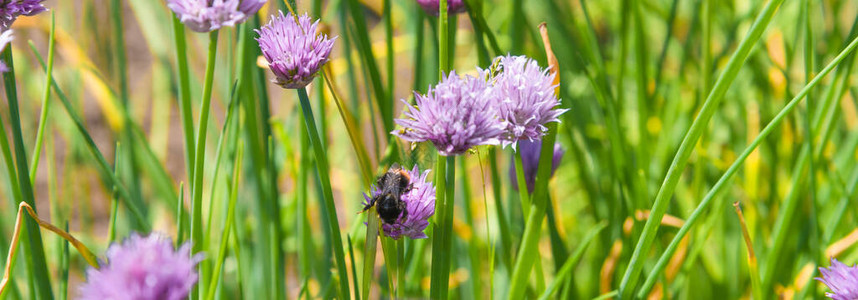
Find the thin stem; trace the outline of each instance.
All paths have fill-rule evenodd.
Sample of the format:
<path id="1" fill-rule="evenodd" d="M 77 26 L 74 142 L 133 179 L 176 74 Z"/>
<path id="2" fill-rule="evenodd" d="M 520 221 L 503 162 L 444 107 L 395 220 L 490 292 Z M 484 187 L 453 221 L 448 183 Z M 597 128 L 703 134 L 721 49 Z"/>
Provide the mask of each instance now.
<path id="1" fill-rule="evenodd" d="M 305 87 L 297 90 L 299 97 L 307 129 L 310 139 L 316 161 L 317 174 L 322 187 L 323 196 L 325 205 L 323 208 L 328 216 L 329 228 L 331 235 L 336 264 L 339 277 L 340 289 L 340 296 L 344 299 L 349 299 L 350 292 L 347 269 L 345 262 L 343 246 L 336 209 L 333 197 L 330 178 L 328 172 L 329 168 L 326 154 L 326 150 L 322 147 L 320 136 L 315 124 L 315 120 Z"/>
<path id="2" fill-rule="evenodd" d="M 109 224 L 108 233 L 108 241 L 111 242 L 115 241 L 116 233 L 116 225 L 118 210 L 118 204 L 119 198 L 118 187 L 114 185 L 111 201 Z M 114 169 L 114 174 L 120 174 L 122 164 L 121 163 L 122 152 L 121 151 L 121 145 L 118 141 L 115 146 Z"/>
<path id="3" fill-rule="evenodd" d="M 525 216 L 529 214 L 531 203 L 529 195 L 529 191 L 525 176 L 522 158 L 521 151 L 514 151 L 514 161 L 517 184 L 519 194 L 522 207 L 522 211 Z"/>
<path id="4" fill-rule="evenodd" d="M 439 76 L 441 76 L 451 68 L 450 64 L 449 49 L 449 42 L 448 29 L 449 25 L 448 10 L 448 0 L 441 0 L 439 3 L 439 9 L 440 19 L 438 32 L 439 34 L 439 48 L 440 52 L 439 63 Z"/>
<path id="5" fill-rule="evenodd" d="M 173 33 L 177 63 L 179 98 L 179 107 L 185 144 L 185 151 L 187 174 L 189 180 L 193 179 L 194 163 L 194 130 L 193 119 L 190 95 L 189 68 L 186 53 L 187 49 L 184 25 L 180 22 L 178 18 L 174 15 L 172 19 Z"/>
<path id="6" fill-rule="evenodd" d="M 191 237 L 192 253 L 198 253 L 204 251 L 205 246 L 203 242 L 202 231 L 202 192 L 203 185 L 206 137 L 209 114 L 211 101 L 214 72 L 216 61 L 218 31 L 216 30 L 209 33 L 209 39 L 208 56 L 199 122 L 198 123 L 199 129 L 197 134 L 195 168 L 191 193 L 192 198 L 191 233 Z M 201 263 L 199 266 L 200 272 L 200 281 L 199 288 L 200 292 L 204 292 L 203 288 L 205 287 L 208 279 L 205 266 Z"/>
<path id="7" fill-rule="evenodd" d="M 213 270 L 212 279 L 209 285 L 208 291 L 205 299 L 210 300 L 214 299 L 215 294 L 223 266 L 226 254 L 227 246 L 230 236 L 230 231 L 235 218 L 235 209 L 238 193 L 239 184 L 241 169 L 244 145 L 238 144 L 233 171 L 233 177 L 229 199 L 226 218 L 218 252 L 217 259 L 215 262 L 215 267 Z"/>
<path id="8" fill-rule="evenodd" d="M 29 177 L 31 184 L 34 182 L 41 155 L 40 156 L 42 148 L 47 120 L 47 116 L 50 108 L 49 102 L 51 91 L 51 81 L 54 62 L 55 36 L 55 16 L 53 10 L 51 13 L 51 24 L 49 37 L 48 64 L 46 73 L 45 86 L 42 102 L 42 109 L 40 115 L 35 148 L 33 151 L 32 160 L 30 166 L 30 172 Z"/>
<path id="9" fill-rule="evenodd" d="M 17 168 L 17 177 L 22 197 L 18 200 L 31 206 L 35 205 L 34 193 L 30 181 L 19 112 L 12 47 L 8 47 L 3 53 L 3 59 L 9 69 L 3 76 L 7 98 L 11 129 L 15 154 L 15 160 Z M 40 231 L 36 222 L 30 219 L 26 219 L 25 237 L 29 237 L 25 241 L 25 250 L 28 255 L 27 266 L 32 281 L 35 285 L 35 299 L 53 299 L 49 275 Z"/>
<path id="10" fill-rule="evenodd" d="M 527 217 L 521 245 L 514 265 L 508 299 L 523 299 L 526 288 L 529 282 L 531 267 L 538 262 L 538 243 L 541 232 L 542 222 L 545 216 L 548 204 L 547 197 L 547 183 L 550 177 L 552 159 L 557 130 L 557 123 L 550 123 L 545 127 L 548 127 L 548 134 L 544 137 L 542 147 L 540 153 L 540 161 L 535 182 L 539 184 L 535 188 L 533 203 Z"/>
<path id="11" fill-rule="evenodd" d="M 443 262 L 443 256 L 448 255 L 442 246 L 445 232 L 441 229 L 444 221 L 446 192 L 447 186 L 447 182 L 445 178 L 447 166 L 443 158 L 439 156 L 436 162 L 435 173 L 435 184 L 436 192 L 435 213 L 432 233 L 433 231 L 431 266 L 431 273 L 430 292 L 431 298 L 440 297 L 438 291 L 441 287 L 441 280 L 448 280 L 447 274 L 442 274 L 441 266 Z"/>
<path id="12" fill-rule="evenodd" d="M 367 224 L 367 230 L 365 239 L 364 258 L 363 279 L 361 291 L 362 293 L 361 299 L 369 299 L 371 289 L 373 280 L 375 262 L 377 254 L 377 250 L 379 231 L 378 215 L 374 206 L 364 213 L 368 213 Z"/>

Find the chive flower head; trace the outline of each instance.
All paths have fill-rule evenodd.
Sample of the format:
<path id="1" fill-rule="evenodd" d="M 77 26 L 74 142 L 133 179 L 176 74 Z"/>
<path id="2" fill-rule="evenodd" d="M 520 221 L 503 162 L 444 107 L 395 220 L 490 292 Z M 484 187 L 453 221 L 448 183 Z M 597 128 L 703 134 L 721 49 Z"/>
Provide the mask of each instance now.
<path id="1" fill-rule="evenodd" d="M 89 300 L 99 299 L 166 300 L 176 300 L 185 299 L 199 278 L 195 268 L 202 255 L 191 255 L 190 243 L 175 250 L 171 241 L 168 237 L 155 233 L 142 237 L 134 233 L 121 244 L 112 244 L 106 252 L 107 262 L 98 269 L 91 268 L 87 270 L 87 281 L 80 289 L 80 299 Z"/>
<path id="2" fill-rule="evenodd" d="M 505 122 L 506 132 L 501 140 L 504 147 L 511 145 L 515 149 L 518 141 L 541 139 L 547 132 L 546 124 L 550 122 L 559 122 L 558 117 L 568 110 L 558 108 L 560 102 L 554 91 L 557 86 L 554 82 L 555 75 L 540 67 L 536 61 L 524 56 L 504 56 L 497 59 L 497 69 L 489 71 L 496 74 L 489 79 L 494 86 L 494 95 L 500 118 Z"/>
<path id="3" fill-rule="evenodd" d="M 416 0 L 426 13 L 433 16 L 438 16 L 440 8 L 440 0 Z M 448 10 L 449 13 L 460 13 L 465 12 L 466 8 L 465 3 L 461 0 L 447 0 Z"/>
<path id="4" fill-rule="evenodd" d="M 410 176 L 411 187 L 409 191 L 402 194 L 400 198 L 406 205 L 405 214 L 401 214 L 393 224 L 388 224 L 383 222 L 382 229 L 385 235 L 397 240 L 403 236 L 406 236 L 412 239 L 422 239 L 427 237 L 424 231 L 429 224 L 428 219 L 435 214 L 435 205 L 436 195 L 434 186 L 428 179 L 429 170 L 420 172 L 416 164 L 412 170 L 408 172 Z M 365 205 L 369 203 L 373 197 L 379 196 L 382 192 L 378 186 L 371 186 L 370 195 L 364 195 L 365 201 Z"/>
<path id="5" fill-rule="evenodd" d="M 525 181 L 529 192 L 533 192 L 540 159 L 540 155 L 542 144 L 541 140 L 523 140 L 519 142 L 518 150 L 522 157 L 522 164 L 524 172 Z M 552 164 L 551 175 L 553 176 L 560 163 L 565 152 L 559 143 L 555 143 L 552 159 Z M 515 190 L 518 190 L 516 169 L 514 159 L 511 163 L 509 171 L 510 179 L 512 186 Z"/>
<path id="6" fill-rule="evenodd" d="M 167 6 L 179 17 L 177 18 L 190 29 L 197 32 L 210 32 L 228 26 L 235 26 L 243 22 L 254 15 L 268 0 L 167 0 Z"/>
<path id="7" fill-rule="evenodd" d="M 430 87 L 426 95 L 415 93 L 417 107 L 413 107 L 404 100 L 407 110 L 404 114 L 406 118 L 394 120 L 402 128 L 391 133 L 407 141 L 414 142 L 432 142 L 440 155 L 446 156 L 463 154 L 473 147 L 483 145 L 499 145 L 501 136 L 504 132 L 504 125 L 498 117 L 497 110 L 492 97 L 492 88 L 484 79 L 471 76 L 460 77 L 453 70 L 434 87 Z"/>
<path id="8" fill-rule="evenodd" d="M 830 267 L 826 269 L 821 267 L 819 269 L 822 276 L 821 278 L 814 278 L 828 286 L 831 292 L 826 292 L 826 296 L 832 299 L 839 300 L 849 300 L 858 299 L 858 266 L 849 266 L 833 258 L 832 257 Z"/>
<path id="9" fill-rule="evenodd" d="M 12 23 L 16 20 L 18 16 L 32 16 L 48 10 L 42 4 L 43 0 L 0 0 L 0 30 L 5 30 L 11 27 Z"/>
<path id="10" fill-rule="evenodd" d="M 326 35 L 317 33 L 319 20 L 313 21 L 307 14 L 295 18 L 291 13 L 284 15 L 282 10 L 278 16 L 273 16 L 267 25 L 256 31 L 259 35 L 257 39 L 263 55 L 269 63 L 269 67 L 276 77 L 273 82 L 287 89 L 296 89 L 303 88 L 311 82 L 323 65 L 329 61 L 329 57 L 333 47 L 335 38 L 330 38 Z"/>

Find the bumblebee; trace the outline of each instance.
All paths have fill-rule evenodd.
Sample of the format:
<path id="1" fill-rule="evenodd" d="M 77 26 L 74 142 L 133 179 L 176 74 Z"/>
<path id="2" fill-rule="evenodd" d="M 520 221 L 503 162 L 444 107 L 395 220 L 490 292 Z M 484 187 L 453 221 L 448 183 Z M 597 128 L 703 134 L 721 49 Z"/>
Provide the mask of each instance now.
<path id="1" fill-rule="evenodd" d="M 376 184 L 381 191 L 378 195 L 374 196 L 361 212 L 363 212 L 374 206 L 380 218 L 387 224 L 394 224 L 401 214 L 403 218 L 407 218 L 406 204 L 401 198 L 402 195 L 410 191 L 412 187 L 410 174 L 394 162 L 387 172 L 383 174 L 377 179 Z"/>

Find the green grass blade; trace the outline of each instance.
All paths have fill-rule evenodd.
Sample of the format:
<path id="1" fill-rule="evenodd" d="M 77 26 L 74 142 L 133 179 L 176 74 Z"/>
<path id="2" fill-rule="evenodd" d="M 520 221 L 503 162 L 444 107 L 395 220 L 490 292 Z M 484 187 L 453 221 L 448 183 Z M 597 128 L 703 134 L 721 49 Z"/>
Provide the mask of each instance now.
<path id="1" fill-rule="evenodd" d="M 235 159 L 235 163 L 233 169 L 233 176 L 229 198 L 227 214 L 223 230 L 217 257 L 215 261 L 215 265 L 206 296 L 206 300 L 213 300 L 216 293 L 216 289 L 221 278 L 221 273 L 223 268 L 223 264 L 226 256 L 227 245 L 230 237 L 231 228 L 235 218 L 235 208 L 238 196 L 239 185 L 244 146 L 239 142 Z"/>
<path id="2" fill-rule="evenodd" d="M 374 280 L 374 269 L 377 252 L 378 239 L 379 235 L 379 227 L 378 216 L 374 206 L 364 213 L 367 213 L 367 228 L 364 251 L 364 259 L 363 278 L 361 286 L 362 299 L 369 299 L 371 287 Z"/>
<path id="3" fill-rule="evenodd" d="M 150 226 L 148 222 L 141 212 L 141 210 L 134 202 L 130 201 L 130 194 L 127 188 L 123 185 L 107 162 L 103 155 L 97 147 L 93 139 L 85 127 L 82 119 L 78 114 L 63 91 L 60 88 L 55 78 L 51 78 L 52 85 L 66 112 L 73 122 L 77 130 L 84 139 L 87 148 L 96 160 L 99 172 L 101 176 L 105 186 L 117 186 L 121 198 L 129 208 L 136 221 L 144 226 L 144 231 L 148 231 Z M 46 65 L 44 60 L 36 48 L 31 45 L 31 49 L 43 68 L 46 69 Z"/>
<path id="4" fill-rule="evenodd" d="M 349 283 L 347 269 L 345 265 L 343 246 L 333 195 L 330 178 L 328 172 L 329 168 L 325 150 L 322 146 L 317 129 L 309 99 L 305 89 L 303 88 L 297 90 L 310 139 L 316 161 L 317 171 L 322 187 L 322 191 L 325 205 L 323 208 L 328 217 L 329 229 L 331 233 L 336 265 L 339 276 L 340 292 L 340 296 L 346 299 L 350 298 Z"/>
<path id="5" fill-rule="evenodd" d="M 30 172 L 29 177 L 31 184 L 33 184 L 40 160 L 46 125 L 50 106 L 49 102 L 51 89 L 51 81 L 54 63 L 55 35 L 55 16 L 53 10 L 51 13 L 51 24 L 49 38 L 48 63 L 46 74 L 45 85 L 42 102 L 42 110 L 40 115 L 35 147 L 33 151 L 32 160 L 30 166 Z"/>
<path id="6" fill-rule="evenodd" d="M 754 150 L 777 128 L 796 107 L 803 98 L 828 74 L 845 58 L 858 46 L 858 38 L 856 38 L 835 58 L 812 79 L 772 120 L 746 148 L 710 190 L 688 218 L 675 236 L 650 273 L 645 283 L 641 289 L 639 295 L 645 295 L 655 282 L 670 258 L 676 250 L 681 240 L 700 217 L 704 211 L 708 209 L 712 201 L 718 194 L 726 189 L 727 184 Z"/>
<path id="7" fill-rule="evenodd" d="M 35 207 L 35 200 L 32 185 L 30 184 L 28 168 L 19 112 L 15 72 L 11 48 L 7 47 L 3 54 L 3 59 L 9 70 L 3 74 L 3 78 L 7 99 L 17 170 L 17 177 L 22 197 L 20 201 L 27 202 L 30 206 Z M 42 239 L 37 223 L 30 218 L 26 218 L 26 227 L 25 234 L 27 238 L 24 243 L 25 250 L 28 255 L 26 260 L 36 291 L 35 298 L 42 299 L 53 299 Z"/>
<path id="8" fill-rule="evenodd" d="M 684 138 L 669 168 L 663 183 L 658 192 L 651 210 L 650 218 L 648 218 L 625 272 L 619 290 L 622 298 L 626 299 L 630 298 L 636 287 L 644 261 L 642 255 L 649 252 L 651 246 L 674 191 L 696 143 L 707 127 L 710 120 L 727 90 L 730 86 L 753 48 L 767 27 L 783 0 L 771 0 L 764 8 L 755 20 L 747 35 L 743 39 L 718 79 Z"/>
<path id="9" fill-rule="evenodd" d="M 575 266 L 576 266 L 583 256 L 589 245 L 592 241 L 607 225 L 605 222 L 598 224 L 585 235 L 571 257 L 567 258 L 563 265 L 555 274 L 554 281 L 548 286 L 539 299 L 542 300 L 546 300 L 550 298 L 557 288 L 571 276 Z"/>
<path id="10" fill-rule="evenodd" d="M 212 93 L 215 66 L 216 62 L 218 31 L 216 30 L 209 33 L 208 57 L 206 67 L 205 79 L 199 120 L 195 154 L 195 167 L 192 187 L 191 188 L 192 200 L 191 198 L 192 211 L 190 223 L 191 229 L 191 237 L 192 253 L 198 253 L 206 251 L 207 245 L 205 245 L 203 238 L 202 202 L 205 154 L 207 131 Z M 208 270 L 206 261 L 199 263 L 199 283 L 194 295 L 203 295 L 204 289 L 208 283 Z"/>

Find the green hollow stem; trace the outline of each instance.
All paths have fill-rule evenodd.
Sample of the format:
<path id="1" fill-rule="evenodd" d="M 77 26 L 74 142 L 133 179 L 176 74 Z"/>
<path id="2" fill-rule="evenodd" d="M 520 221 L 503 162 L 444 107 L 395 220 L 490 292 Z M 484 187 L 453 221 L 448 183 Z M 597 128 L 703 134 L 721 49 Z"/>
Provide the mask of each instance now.
<path id="1" fill-rule="evenodd" d="M 339 279 L 340 289 L 340 296 L 343 299 L 349 299 L 350 292 L 347 269 L 345 262 L 343 246 L 338 219 L 331 186 L 327 156 L 325 155 L 326 151 L 323 147 L 316 125 L 311 105 L 305 88 L 301 88 L 297 90 L 300 101 L 304 117 L 306 128 L 309 134 L 312 149 L 313 149 L 320 184 L 321 183 L 325 206 L 322 209 L 327 213 L 332 242 Z"/>
<path id="2" fill-rule="evenodd" d="M 197 135 L 195 157 L 199 159 L 195 160 L 193 183 L 191 190 L 192 197 L 191 206 L 192 204 L 191 223 L 191 237 L 192 253 L 199 253 L 204 251 L 202 209 L 202 203 L 204 168 L 207 128 L 210 110 L 215 66 L 216 62 L 218 31 L 216 30 L 209 33 L 209 41 L 208 54 L 200 115 L 198 124 L 199 128 Z M 198 289 L 200 293 L 204 291 L 208 279 L 205 264 L 201 263 L 198 267 L 200 272 Z"/>
<path id="3" fill-rule="evenodd" d="M 3 60 L 9 69 L 3 76 L 7 99 L 10 124 L 15 154 L 15 163 L 17 167 L 17 180 L 20 187 L 22 197 L 16 200 L 26 202 L 35 209 L 35 200 L 32 185 L 30 184 L 26 151 L 24 146 L 18 102 L 12 47 L 8 47 L 3 53 Z M 27 255 L 27 268 L 30 272 L 32 288 L 35 292 L 35 299 L 53 299 L 53 295 L 50 282 L 43 244 L 38 224 L 31 218 L 26 218 L 24 248 Z"/>
<path id="4" fill-rule="evenodd" d="M 439 280 L 440 288 L 438 291 L 440 299 L 447 299 L 448 295 L 449 276 L 451 267 L 451 259 L 454 255 L 452 252 L 452 237 L 453 235 L 452 228 L 454 216 L 455 200 L 455 164 L 456 156 L 448 156 L 446 159 L 446 181 L 448 185 L 445 192 L 444 207 L 444 218 L 442 226 L 444 231 L 441 250 L 444 251 L 443 260 L 440 266 L 440 276 Z"/>
<path id="5" fill-rule="evenodd" d="M 432 245 L 430 295 L 434 298 L 438 295 L 438 290 L 440 287 L 440 281 L 444 276 L 440 267 L 442 263 L 442 256 L 447 254 L 442 252 L 443 236 L 444 232 L 442 228 L 444 217 L 444 207 L 447 185 L 446 176 L 446 161 L 439 156 L 436 162 L 435 173 L 435 185 L 436 193 L 435 212 L 433 226 Z"/>
<path id="6" fill-rule="evenodd" d="M 750 155 L 786 118 L 798 105 L 801 101 L 811 90 L 858 46 L 858 38 L 856 38 L 843 50 L 798 93 L 772 120 L 747 147 L 715 184 L 688 218 L 677 233 L 648 276 L 637 296 L 645 296 L 655 283 L 678 247 L 682 239 L 701 216 L 711 205 L 712 200 L 722 191 L 726 188 L 729 181 L 735 174 Z"/>
<path id="7" fill-rule="evenodd" d="M 190 87 L 189 70 L 187 56 L 187 44 L 185 34 L 185 27 L 175 15 L 172 16 L 173 34 L 177 64 L 179 96 L 178 100 L 185 145 L 185 152 L 187 175 L 188 180 L 193 178 L 194 154 L 194 133 L 193 116 L 190 95 Z"/>
<path id="8" fill-rule="evenodd" d="M 40 160 L 46 125 L 50 106 L 49 102 L 51 91 L 51 81 L 54 63 L 55 35 L 55 16 L 53 10 L 51 13 L 51 24 L 49 38 L 48 63 L 46 74 L 45 85 L 42 102 L 42 109 L 40 115 L 35 147 L 33 151 L 32 160 L 30 166 L 29 180 L 33 185 Z"/>
<path id="9" fill-rule="evenodd" d="M 371 207 L 368 211 L 364 212 L 368 214 L 367 223 L 367 229 L 365 241 L 364 262 L 362 287 L 361 288 L 361 299 L 370 299 L 370 290 L 373 280 L 375 261 L 376 260 L 379 231 L 378 215 L 377 215 L 375 207 Z"/>
<path id="10" fill-rule="evenodd" d="M 229 241 L 231 228 L 234 222 L 235 216 L 235 208 L 237 200 L 242 161 L 244 145 L 238 144 L 233 171 L 233 176 L 227 211 L 227 214 L 218 251 L 217 259 L 213 270 L 212 279 L 209 285 L 206 295 L 206 300 L 213 300 L 215 296 L 217 287 L 220 277 L 225 259 L 228 241 Z"/>
<path id="11" fill-rule="evenodd" d="M 537 172 L 533 197 L 532 206 L 528 214 L 521 245 L 514 266 L 511 279 L 510 278 L 511 285 L 507 299 L 523 299 L 525 291 L 529 282 L 531 267 L 538 262 L 538 244 L 541 231 L 541 226 L 546 214 L 548 202 L 547 186 L 551 175 L 551 169 L 554 146 L 556 140 L 557 130 L 557 123 L 550 123 L 546 125 L 548 132 L 544 137 L 540 151 L 540 160 Z"/>
<path id="12" fill-rule="evenodd" d="M 737 50 L 731 57 L 724 71 L 719 77 L 684 138 L 669 168 L 663 183 L 659 189 L 649 217 L 646 222 L 619 287 L 620 299 L 630 299 L 637 285 L 644 262 L 642 255 L 649 252 L 663 217 L 670 203 L 670 199 L 687 164 L 695 145 L 708 126 L 709 121 L 716 111 L 724 95 L 736 77 L 743 64 L 769 24 L 783 0 L 771 0 L 764 8 L 755 20 L 747 35 L 740 43 Z"/>
<path id="13" fill-rule="evenodd" d="M 450 64 L 449 49 L 449 35 L 448 0 L 441 0 L 439 3 L 439 27 L 438 31 L 439 35 L 439 48 L 440 52 L 439 59 L 439 76 L 443 76 L 443 74 L 451 68 Z"/>
<path id="14" fill-rule="evenodd" d="M 519 194 L 522 207 L 522 211 L 525 216 L 528 216 L 531 204 L 528 188 L 525 177 L 521 151 L 514 151 L 514 161 L 517 184 Z"/>

